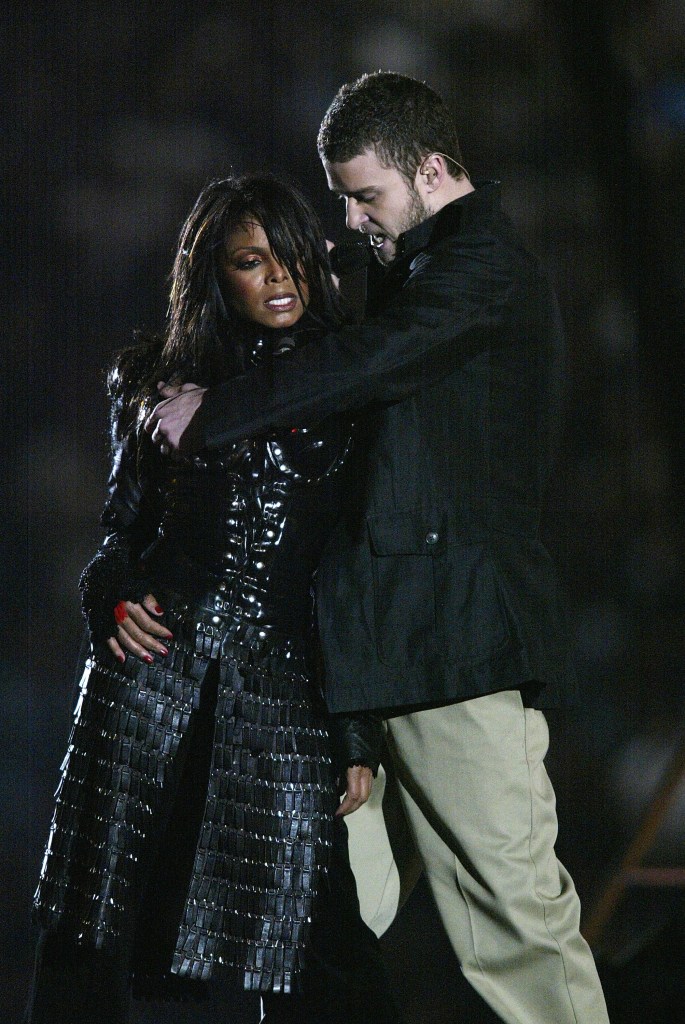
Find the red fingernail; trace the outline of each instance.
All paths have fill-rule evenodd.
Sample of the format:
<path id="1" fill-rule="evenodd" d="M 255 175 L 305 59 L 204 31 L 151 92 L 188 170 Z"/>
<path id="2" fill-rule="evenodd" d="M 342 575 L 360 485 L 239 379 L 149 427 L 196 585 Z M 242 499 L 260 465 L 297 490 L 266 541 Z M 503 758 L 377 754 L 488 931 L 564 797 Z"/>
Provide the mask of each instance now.
<path id="1" fill-rule="evenodd" d="M 157 603 L 154 607 L 155 612 L 158 614 L 163 614 L 163 610 Z"/>
<path id="2" fill-rule="evenodd" d="M 142 659 L 148 663 L 148 664 L 152 664 L 154 660 L 152 656 L 148 655 L 144 655 Z"/>
<path id="3" fill-rule="evenodd" d="M 160 647 L 160 651 L 163 656 L 167 656 L 169 652 L 165 647 L 161 646 Z"/>
<path id="4" fill-rule="evenodd" d="M 128 616 L 128 614 L 125 603 L 123 600 L 117 603 L 114 609 L 114 613 L 115 621 L 120 625 Z"/>
<path id="5" fill-rule="evenodd" d="M 119 661 L 123 664 L 125 662 L 126 658 L 124 654 L 117 654 L 117 657 Z"/>
<path id="6" fill-rule="evenodd" d="M 167 639 L 173 639 L 174 637 L 172 633 L 171 632 L 167 632 Z"/>

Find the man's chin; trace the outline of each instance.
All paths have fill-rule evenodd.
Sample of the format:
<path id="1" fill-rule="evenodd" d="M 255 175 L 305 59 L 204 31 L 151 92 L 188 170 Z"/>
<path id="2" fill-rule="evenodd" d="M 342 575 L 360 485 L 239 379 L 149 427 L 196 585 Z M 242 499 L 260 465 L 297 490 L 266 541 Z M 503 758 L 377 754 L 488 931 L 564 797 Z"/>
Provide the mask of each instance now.
<path id="1" fill-rule="evenodd" d="M 371 242 L 371 248 L 379 262 L 384 265 L 387 265 L 394 261 L 396 254 L 396 243 L 385 235 L 378 241 L 375 242 L 372 235 Z"/>

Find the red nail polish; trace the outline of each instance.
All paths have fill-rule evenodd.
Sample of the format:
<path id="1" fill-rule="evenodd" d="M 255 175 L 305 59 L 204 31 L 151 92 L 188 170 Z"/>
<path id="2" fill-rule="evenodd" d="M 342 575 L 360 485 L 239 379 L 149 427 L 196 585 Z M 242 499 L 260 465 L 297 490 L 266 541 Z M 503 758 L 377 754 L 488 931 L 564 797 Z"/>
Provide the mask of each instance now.
<path id="1" fill-rule="evenodd" d="M 154 660 L 152 656 L 150 655 L 144 655 L 142 659 L 148 663 L 148 664 L 152 664 Z"/>
<path id="2" fill-rule="evenodd" d="M 158 614 L 163 614 L 163 610 L 157 603 L 154 607 L 155 612 Z"/>
<path id="3" fill-rule="evenodd" d="M 166 639 L 173 640 L 174 638 L 173 634 L 169 632 L 168 631 Z"/>
<path id="4" fill-rule="evenodd" d="M 117 654 L 117 657 L 119 661 L 123 664 L 125 662 L 126 658 L 124 654 Z"/>
<path id="5" fill-rule="evenodd" d="M 160 652 L 162 655 L 166 657 L 167 656 L 169 652 L 167 648 L 161 647 Z"/>

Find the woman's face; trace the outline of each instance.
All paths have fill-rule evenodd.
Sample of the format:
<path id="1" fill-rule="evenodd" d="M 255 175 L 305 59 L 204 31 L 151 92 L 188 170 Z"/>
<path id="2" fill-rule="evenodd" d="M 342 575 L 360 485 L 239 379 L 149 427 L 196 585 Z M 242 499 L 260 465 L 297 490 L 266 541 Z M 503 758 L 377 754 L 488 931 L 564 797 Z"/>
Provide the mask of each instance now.
<path id="1" fill-rule="evenodd" d="M 288 271 L 274 257 L 264 230 L 260 223 L 251 221 L 240 225 L 228 236 L 223 262 L 224 286 L 224 299 L 241 318 L 271 328 L 288 328 L 295 324 L 303 314 L 309 298 L 308 286 L 304 280 L 299 281 L 303 302 Z"/>

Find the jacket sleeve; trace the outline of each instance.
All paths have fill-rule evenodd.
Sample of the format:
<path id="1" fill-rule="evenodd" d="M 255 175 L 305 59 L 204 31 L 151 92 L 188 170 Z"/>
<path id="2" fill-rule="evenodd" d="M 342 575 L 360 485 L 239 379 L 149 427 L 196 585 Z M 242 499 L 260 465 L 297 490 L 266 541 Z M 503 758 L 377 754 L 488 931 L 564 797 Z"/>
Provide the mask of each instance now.
<path id="1" fill-rule="evenodd" d="M 123 437 L 118 436 L 118 416 L 113 415 L 113 462 L 108 485 L 108 497 L 101 521 L 107 532 L 105 539 L 92 560 L 83 571 L 79 585 L 82 596 L 82 608 L 87 621 L 92 645 L 117 634 L 113 608 L 121 599 L 140 603 L 147 594 L 154 592 L 154 584 L 144 571 L 141 556 L 156 538 L 160 519 L 159 507 L 154 488 L 142 480 L 139 470 L 139 446 L 141 442 L 137 431 L 131 431 Z"/>
<path id="2" fill-rule="evenodd" d="M 382 719 L 378 713 L 370 711 L 351 714 L 341 714 L 329 716 L 329 726 L 334 756 L 334 766 L 339 775 L 343 776 L 348 767 L 361 766 L 370 768 L 375 778 L 381 759 L 381 752 L 383 740 Z"/>
<path id="3" fill-rule="evenodd" d="M 489 343 L 493 329 L 505 317 L 517 281 L 511 251 L 497 238 L 481 234 L 460 240 L 458 248 L 453 239 L 419 255 L 401 291 L 382 313 L 358 325 L 345 327 L 297 350 L 290 360 L 276 363 L 272 368 L 257 368 L 244 376 L 208 390 L 198 414 L 204 443 L 211 448 L 270 429 L 288 427 L 297 422 L 318 422 L 328 415 L 378 402 L 391 402 L 403 399 L 422 386 L 447 376 Z"/>

